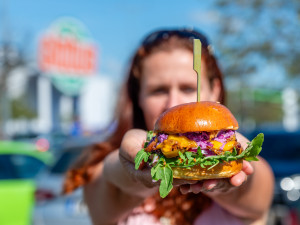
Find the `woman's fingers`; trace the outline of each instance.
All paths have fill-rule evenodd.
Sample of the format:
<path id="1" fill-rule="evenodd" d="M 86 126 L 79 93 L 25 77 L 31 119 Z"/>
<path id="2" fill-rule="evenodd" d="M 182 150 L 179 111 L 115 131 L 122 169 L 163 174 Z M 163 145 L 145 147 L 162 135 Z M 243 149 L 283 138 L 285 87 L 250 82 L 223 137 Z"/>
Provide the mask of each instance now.
<path id="1" fill-rule="evenodd" d="M 147 135 L 145 131 L 137 129 L 133 129 L 133 130 L 128 131 L 124 136 L 119 150 L 121 155 L 128 160 L 132 162 L 134 162 L 134 159 L 138 151 L 141 150 L 146 139 L 146 135 Z"/>
<path id="2" fill-rule="evenodd" d="M 254 171 L 254 169 L 250 162 L 244 160 L 243 162 L 243 166 L 242 171 L 244 171 L 246 175 L 249 175 L 253 173 Z"/>
<path id="3" fill-rule="evenodd" d="M 190 189 L 190 185 L 188 184 L 183 184 L 185 185 L 181 185 L 179 188 L 179 190 L 180 190 L 182 194 L 186 194 L 190 192 L 191 192 Z"/>
<path id="4" fill-rule="evenodd" d="M 192 193 L 197 194 L 203 191 L 202 186 L 202 184 L 197 184 L 193 185 L 185 184 L 186 185 L 181 185 L 179 188 L 180 192 L 183 194 Z M 195 187 L 196 186 L 198 187 Z"/>
<path id="5" fill-rule="evenodd" d="M 203 184 L 202 182 L 199 182 L 195 184 L 191 184 L 190 187 L 190 192 L 195 193 L 193 194 L 197 194 L 199 193 L 204 190 L 203 189 L 203 187 L 204 189 Z"/>
<path id="6" fill-rule="evenodd" d="M 190 192 L 197 194 L 201 192 L 207 192 L 211 191 L 218 185 L 218 181 L 216 180 L 207 180 L 205 181 L 198 181 L 197 183 L 193 184 L 185 184 L 180 186 L 180 190 L 182 194 L 186 194 Z"/>
<path id="7" fill-rule="evenodd" d="M 195 184 L 199 181 L 195 180 L 189 180 L 179 179 L 173 178 L 173 186 L 179 186 L 187 184 Z"/>
<path id="8" fill-rule="evenodd" d="M 185 184 L 180 186 L 180 190 L 182 194 L 185 194 L 191 192 L 196 194 L 200 192 L 205 192 L 213 194 L 215 193 L 219 193 L 226 192 L 232 189 L 241 185 L 246 181 L 247 181 L 247 174 L 250 174 L 254 171 L 250 163 L 249 165 L 251 166 L 246 165 L 245 167 L 245 171 L 241 171 L 232 177 L 231 178 L 217 179 L 212 179 L 200 181 L 194 184 L 189 184 L 185 183 Z"/>
<path id="9" fill-rule="evenodd" d="M 145 168 L 142 170 L 136 170 L 134 164 L 128 160 L 120 154 L 119 157 L 120 161 L 123 166 L 126 173 L 134 180 L 142 182 L 146 187 L 150 188 L 159 185 L 159 182 L 154 182 L 152 181 L 151 172 L 150 173 L 151 169 L 149 168 Z"/>
<path id="10" fill-rule="evenodd" d="M 203 183 L 203 189 L 207 191 L 210 191 L 214 189 L 219 184 L 220 180 L 219 181 L 215 179 L 210 179 L 212 180 L 208 180 Z"/>
<path id="11" fill-rule="evenodd" d="M 243 162 L 243 166 L 241 171 L 235 175 L 230 178 L 230 183 L 234 186 L 238 186 L 242 185 L 246 180 L 247 182 L 247 177 L 253 173 L 254 171 L 254 169 L 250 162 L 244 160 Z"/>
<path id="12" fill-rule="evenodd" d="M 230 178 L 230 183 L 234 186 L 236 187 L 242 185 L 242 183 L 243 183 L 247 180 L 247 176 L 245 172 L 244 171 L 240 171 L 239 173 Z"/>

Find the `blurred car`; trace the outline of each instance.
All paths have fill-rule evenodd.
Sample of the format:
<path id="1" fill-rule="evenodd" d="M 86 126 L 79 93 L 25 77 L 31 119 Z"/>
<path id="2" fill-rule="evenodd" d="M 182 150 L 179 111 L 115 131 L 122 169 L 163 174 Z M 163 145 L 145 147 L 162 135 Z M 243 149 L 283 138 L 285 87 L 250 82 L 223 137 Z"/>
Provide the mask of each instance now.
<path id="1" fill-rule="evenodd" d="M 35 145 L 29 143 L 8 141 L 0 141 L 0 213 L 0 224 L 11 225 L 26 225 L 31 224 L 32 211 L 34 204 L 34 200 L 35 184 L 34 179 L 38 172 L 46 166 L 51 164 L 53 160 L 52 153 L 38 151 Z"/>
<path id="2" fill-rule="evenodd" d="M 265 139 L 263 145 L 263 149 L 260 154 L 264 158 L 268 161 L 275 175 L 275 187 L 272 208 L 270 215 L 270 222 L 267 224 L 289 225 L 300 224 L 300 140 L 300 131 L 293 132 L 289 132 L 282 130 L 268 130 L 264 131 Z M 262 131 L 258 131 L 248 136 L 250 140 L 258 133 Z"/>
<path id="3" fill-rule="evenodd" d="M 48 133 L 42 133 L 44 134 L 36 133 L 17 134 L 13 136 L 12 135 L 12 139 L 16 141 L 21 141 L 36 144 L 39 149 L 44 151 L 49 149 L 51 151 L 55 154 L 58 152 L 67 141 L 69 139 L 69 135 L 66 134 L 62 132 L 52 132 Z"/>
<path id="4" fill-rule="evenodd" d="M 77 138 L 65 144 L 63 149 L 60 153 L 56 162 L 53 167 L 44 169 L 37 177 L 37 184 L 38 188 L 36 192 L 36 199 L 37 203 L 35 206 L 33 224 L 36 225 L 87 225 L 92 224 L 88 215 L 88 211 L 83 199 L 82 193 L 82 189 L 79 189 L 72 193 L 65 196 L 61 194 L 62 186 L 65 174 L 67 170 L 87 146 L 100 140 L 80 138 Z"/>

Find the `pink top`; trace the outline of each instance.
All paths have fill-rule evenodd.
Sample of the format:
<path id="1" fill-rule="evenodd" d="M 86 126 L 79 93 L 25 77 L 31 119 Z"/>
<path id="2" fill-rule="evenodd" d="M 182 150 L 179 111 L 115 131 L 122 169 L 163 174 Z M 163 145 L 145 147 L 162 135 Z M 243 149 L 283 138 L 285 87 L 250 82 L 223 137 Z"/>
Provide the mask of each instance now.
<path id="1" fill-rule="evenodd" d="M 244 225 L 244 224 L 241 220 L 236 217 L 232 215 L 215 203 L 214 202 L 211 206 L 197 217 L 194 223 L 194 225 L 207 225 L 205 224 L 214 225 Z M 158 221 L 153 215 L 145 213 L 141 208 L 137 208 L 133 210 L 133 211 L 127 218 L 119 222 L 118 225 L 142 225 L 140 224 L 147 225 L 168 225 L 169 223 L 168 219 L 164 218 L 162 218 Z"/>

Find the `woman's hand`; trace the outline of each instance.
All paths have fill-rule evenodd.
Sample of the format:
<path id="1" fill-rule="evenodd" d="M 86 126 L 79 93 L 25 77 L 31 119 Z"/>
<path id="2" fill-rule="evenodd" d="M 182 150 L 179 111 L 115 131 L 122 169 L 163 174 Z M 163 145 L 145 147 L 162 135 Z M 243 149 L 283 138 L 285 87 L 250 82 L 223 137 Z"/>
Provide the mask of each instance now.
<path id="1" fill-rule="evenodd" d="M 134 129 L 129 131 L 124 135 L 119 151 L 119 155 L 120 161 L 123 166 L 125 171 L 131 178 L 144 184 L 146 187 L 151 188 L 158 185 L 152 182 L 151 174 L 150 170 L 152 169 L 146 167 L 142 170 L 136 170 L 135 167 L 134 163 L 134 159 L 138 151 L 141 150 L 146 139 L 146 131 L 137 129 Z"/>

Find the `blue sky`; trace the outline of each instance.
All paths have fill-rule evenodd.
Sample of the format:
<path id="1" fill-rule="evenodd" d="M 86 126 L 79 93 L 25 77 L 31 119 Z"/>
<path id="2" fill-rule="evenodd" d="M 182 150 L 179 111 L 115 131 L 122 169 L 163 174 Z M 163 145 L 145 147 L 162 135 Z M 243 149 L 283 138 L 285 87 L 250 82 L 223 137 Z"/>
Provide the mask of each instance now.
<path id="1" fill-rule="evenodd" d="M 12 0 L 1 0 L 1 9 L 6 8 L 5 16 L 13 41 L 20 43 L 25 42 L 32 56 L 35 57 L 36 49 L 38 38 L 51 24 L 54 21 L 61 17 L 67 16 L 76 18 L 85 24 L 99 48 L 100 52 L 99 57 L 99 73 L 119 80 L 124 75 L 124 71 L 131 55 L 137 46 L 142 37 L 151 30 L 164 27 L 196 27 L 202 29 L 209 37 L 213 32 L 211 23 L 214 21 L 214 14 L 208 1 L 193 0 L 185 1 L 180 0 L 166 1 L 157 0 L 145 1 L 132 0 L 126 1 L 117 0 L 115 1 L 78 0 L 74 1 L 68 0 L 55 1 L 43 0 L 32 0 L 28 1 Z"/>

